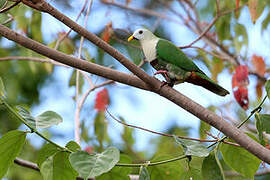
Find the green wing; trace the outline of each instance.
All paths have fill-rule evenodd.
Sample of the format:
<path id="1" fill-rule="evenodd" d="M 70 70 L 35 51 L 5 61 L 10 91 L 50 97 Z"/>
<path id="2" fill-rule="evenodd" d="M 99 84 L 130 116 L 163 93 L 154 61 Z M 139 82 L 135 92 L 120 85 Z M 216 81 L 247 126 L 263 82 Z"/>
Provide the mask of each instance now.
<path id="1" fill-rule="evenodd" d="M 197 67 L 195 63 L 188 58 L 181 50 L 172 43 L 169 41 L 162 39 L 161 38 L 158 42 L 156 47 L 157 51 L 157 58 L 159 61 L 160 65 L 165 67 L 170 71 L 168 72 L 173 72 L 173 76 L 169 73 L 170 78 L 174 79 L 175 83 L 180 83 L 186 81 L 203 87 L 219 95 L 224 96 L 230 93 L 227 90 L 220 86 L 211 79 L 202 71 Z M 186 76 L 188 74 L 185 72 L 194 72 L 193 76 L 190 75 Z M 170 64 L 174 66 L 169 66 L 170 70 L 166 65 Z"/>
<path id="2" fill-rule="evenodd" d="M 179 48 L 169 41 L 164 39 L 160 39 L 157 44 L 156 48 L 157 52 L 157 58 L 159 58 L 166 62 L 174 65 L 184 70 L 188 71 L 192 71 L 199 72 L 203 74 L 205 74 L 197 67 L 195 63 L 186 56 Z"/>

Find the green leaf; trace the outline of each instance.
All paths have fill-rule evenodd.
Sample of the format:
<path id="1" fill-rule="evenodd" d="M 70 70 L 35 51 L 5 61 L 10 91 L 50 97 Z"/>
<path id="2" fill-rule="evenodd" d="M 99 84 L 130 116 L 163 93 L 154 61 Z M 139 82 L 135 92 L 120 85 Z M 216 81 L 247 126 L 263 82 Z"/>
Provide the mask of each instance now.
<path id="1" fill-rule="evenodd" d="M 132 172 L 132 168 L 128 168 L 120 166 L 116 166 L 112 168 L 111 171 L 108 172 L 103 174 L 100 176 L 96 177 L 96 180 L 111 180 L 115 179 L 120 180 L 129 180 L 129 179 L 128 175 Z M 131 158 L 127 155 L 125 154 L 121 154 L 120 157 L 119 163 L 130 163 L 132 162 Z"/>
<path id="2" fill-rule="evenodd" d="M 217 78 L 220 72 L 221 73 L 223 71 L 224 67 L 224 61 L 216 57 L 213 57 L 212 63 L 211 66 L 212 64 L 210 71 L 211 69 L 211 78 L 215 81 L 217 82 Z M 213 106 L 211 106 L 207 108 L 211 109 L 210 110 L 214 112 L 215 111 L 215 107 Z"/>
<path id="3" fill-rule="evenodd" d="M 22 131 L 21 131 L 13 130 L 15 131 L 10 131 L 2 136 L 0 140 L 0 155 L 1 153 L 0 160 L 0 179 L 5 175 L 8 169 L 13 163 L 14 159 L 18 156 L 25 142 L 26 137 L 26 133 Z"/>
<path id="4" fill-rule="evenodd" d="M 150 180 L 150 177 L 148 172 L 146 168 L 145 167 L 141 167 L 140 175 L 139 176 L 139 180 Z"/>
<path id="5" fill-rule="evenodd" d="M 231 17 L 231 15 L 227 15 L 227 16 L 220 17 L 215 24 L 216 29 L 218 37 L 221 42 L 224 40 L 230 39 L 231 37 L 230 29 L 231 23 L 230 23 L 232 15 Z"/>
<path id="6" fill-rule="evenodd" d="M 78 174 L 72 167 L 69 161 L 69 154 L 71 153 L 60 151 L 58 151 L 46 159 L 42 164 L 40 170 L 41 168 L 41 173 L 44 180 L 75 180 L 78 175 Z"/>
<path id="7" fill-rule="evenodd" d="M 43 178 L 43 180 L 53 180 L 53 156 L 51 156 L 45 160 L 42 164 L 40 168 L 40 171 Z"/>
<path id="8" fill-rule="evenodd" d="M 231 145 L 223 143 L 222 143 L 220 147 L 221 152 L 224 160 L 226 164 L 239 173 L 246 177 L 248 177 L 252 178 L 258 169 L 261 162 L 261 160 L 257 158 L 257 157 L 250 153 L 248 151 L 241 147 L 238 147 Z M 252 136 L 254 135 L 248 134 L 250 137 L 254 139 L 256 137 Z"/>
<path id="9" fill-rule="evenodd" d="M 241 50 L 243 46 L 244 45 L 248 46 L 248 36 L 245 26 L 241 25 L 243 24 L 236 23 L 234 27 L 235 35 L 234 39 L 233 37 L 235 47 L 237 52 L 240 53 Z"/>
<path id="10" fill-rule="evenodd" d="M 190 155 L 200 157 L 205 157 L 209 155 L 209 151 L 206 146 L 205 146 L 202 144 L 198 142 L 193 141 L 191 140 L 181 139 L 176 136 L 174 136 L 175 140 L 177 143 L 178 144 L 182 146 L 185 153 L 185 155 Z"/>
<path id="11" fill-rule="evenodd" d="M 256 126 L 256 127 L 260 143 L 261 144 L 264 146 L 265 146 L 265 142 L 263 134 L 263 128 L 262 123 L 260 118 L 259 113 L 257 113 L 255 114 L 256 124 L 255 122 Z"/>
<path id="12" fill-rule="evenodd" d="M 78 174 L 72 167 L 69 161 L 69 153 L 67 152 L 63 152 L 63 151 L 55 154 L 53 158 L 53 180 L 75 180 L 78 175 Z"/>
<path id="13" fill-rule="evenodd" d="M 189 167 L 188 171 L 182 174 L 180 179 L 183 180 L 192 180 L 190 179 L 195 180 L 201 180 L 202 178 L 200 171 L 200 170 L 197 169 L 192 167 Z"/>
<path id="14" fill-rule="evenodd" d="M 150 173 L 151 180 L 157 180 L 155 179 L 162 180 L 169 180 L 180 179 L 181 176 L 184 172 L 184 161 L 175 161 L 173 162 L 168 163 L 157 165 L 159 166 L 149 166 L 148 169 L 149 175 Z M 161 161 L 167 159 L 171 159 L 175 157 L 171 156 L 160 156 L 151 160 L 151 162 L 156 162 Z"/>
<path id="15" fill-rule="evenodd" d="M 263 134 L 264 130 L 266 133 L 270 133 L 270 114 L 262 114 L 256 113 L 255 115 L 256 123 L 256 127 L 258 134 L 260 142 L 263 146 L 265 146 L 265 142 Z"/>
<path id="16" fill-rule="evenodd" d="M 65 147 L 73 152 L 75 152 L 81 150 L 81 148 L 79 144 L 78 144 L 74 141 L 69 141 L 66 145 Z"/>
<path id="17" fill-rule="evenodd" d="M 206 139 L 207 135 L 205 132 L 206 131 L 210 131 L 211 130 L 211 126 L 203 121 L 201 119 L 200 124 L 200 126 L 199 131 L 201 140 L 202 139 Z"/>
<path id="18" fill-rule="evenodd" d="M 103 152 L 99 154 L 88 154 L 88 153 L 84 151 L 80 151 L 76 152 L 70 154 L 69 159 L 73 168 L 84 178 L 88 178 L 98 176 L 106 172 L 107 172 L 113 168 L 119 160 L 120 153 L 119 150 L 113 147 L 109 147 L 111 148 L 108 148 Z"/>
<path id="19" fill-rule="evenodd" d="M 108 136 L 107 133 L 107 122 L 105 120 L 105 115 L 103 111 L 101 111 L 97 113 L 94 121 L 94 131 L 100 146 L 99 150 L 103 150 L 103 143 L 104 139 Z"/>
<path id="20" fill-rule="evenodd" d="M 134 129 L 126 126 L 124 126 L 124 131 L 121 135 L 122 140 L 124 141 L 127 147 L 132 147 L 134 145 L 135 141 L 133 135 Z M 121 117 L 120 116 L 120 120 L 125 123 L 125 120 Z"/>
<path id="21" fill-rule="evenodd" d="M 6 94 L 5 87 L 1 77 L 0 78 L 0 97 L 4 97 Z"/>
<path id="22" fill-rule="evenodd" d="M 48 143 L 44 145 L 39 152 L 37 161 L 37 165 L 41 168 L 44 161 L 45 161 L 51 156 L 60 151 L 55 145 Z"/>
<path id="23" fill-rule="evenodd" d="M 32 11 L 31 20 L 31 33 L 32 39 L 38 41 L 38 42 L 42 42 L 42 32 L 41 27 L 42 17 L 41 12 L 37 11 Z"/>
<path id="24" fill-rule="evenodd" d="M 46 111 L 35 118 L 36 128 L 48 128 L 52 126 L 52 125 L 56 125 L 62 122 L 63 120 L 61 116 L 55 112 L 51 111 Z"/>
<path id="25" fill-rule="evenodd" d="M 258 114 L 256 115 L 260 117 L 260 118 L 263 131 L 264 131 L 269 134 L 270 132 L 270 114 Z"/>
<path id="26" fill-rule="evenodd" d="M 267 80 L 266 85 L 265 83 L 265 87 L 267 94 L 269 100 L 270 98 L 270 80 Z"/>
<path id="27" fill-rule="evenodd" d="M 74 70 L 73 70 L 72 74 L 69 80 L 69 87 L 76 86 L 76 75 L 77 73 L 76 72 L 78 71 Z M 83 76 L 79 73 L 79 94 L 83 93 L 82 92 L 82 88 L 84 84 L 84 80 Z"/>
<path id="28" fill-rule="evenodd" d="M 266 1 L 262 0 L 248 0 L 248 5 L 251 18 L 253 23 L 255 24 L 256 20 L 259 18 L 263 11 L 266 4 Z"/>
<path id="29" fill-rule="evenodd" d="M 6 2 L 4 1 L 0 1 L 0 7 L 2 8 Z M 4 14 L 3 13 L 3 15 L 4 15 Z"/>
<path id="30" fill-rule="evenodd" d="M 133 61 L 136 65 L 139 65 L 141 61 L 143 58 L 143 54 L 141 49 L 129 46 L 126 46 L 126 47 L 128 54 Z M 135 42 L 132 42 L 133 45 L 137 45 L 139 48 L 139 42 L 133 41 Z"/>
<path id="31" fill-rule="evenodd" d="M 28 110 L 21 106 L 16 106 L 17 109 L 20 116 L 27 122 L 29 122 L 29 125 L 33 128 L 35 128 L 35 124 L 30 124 L 32 123 L 31 122 L 35 123 L 33 122 L 35 121 L 33 116 L 31 116 L 30 112 Z"/>
<path id="32" fill-rule="evenodd" d="M 216 160 L 215 151 L 212 151 L 204 160 L 202 166 L 202 171 L 203 179 L 208 180 L 223 180 L 223 176 L 222 171 L 219 166 Z"/>
<path id="33" fill-rule="evenodd" d="M 266 30 L 266 29 L 270 22 L 270 14 L 269 11 L 267 17 L 263 20 L 262 25 L 262 30 Z"/>
<path id="34" fill-rule="evenodd" d="M 21 106 L 17 106 L 18 112 L 22 117 L 31 127 L 35 129 L 40 128 L 47 128 L 53 126 L 51 125 L 56 125 L 62 122 L 63 121 L 61 116 L 56 113 L 52 111 L 47 111 L 36 117 L 36 118 L 31 115 L 30 112 Z"/>

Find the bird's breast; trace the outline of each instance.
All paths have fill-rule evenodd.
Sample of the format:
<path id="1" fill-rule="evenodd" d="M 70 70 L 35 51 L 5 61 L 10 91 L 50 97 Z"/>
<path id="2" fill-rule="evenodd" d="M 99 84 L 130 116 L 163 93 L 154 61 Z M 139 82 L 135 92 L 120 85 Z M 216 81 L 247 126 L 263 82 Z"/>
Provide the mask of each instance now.
<path id="1" fill-rule="evenodd" d="M 156 59 L 156 49 L 157 41 L 159 40 L 153 40 L 144 42 L 141 43 L 143 51 L 147 61 L 150 62 L 151 62 L 151 61 Z"/>

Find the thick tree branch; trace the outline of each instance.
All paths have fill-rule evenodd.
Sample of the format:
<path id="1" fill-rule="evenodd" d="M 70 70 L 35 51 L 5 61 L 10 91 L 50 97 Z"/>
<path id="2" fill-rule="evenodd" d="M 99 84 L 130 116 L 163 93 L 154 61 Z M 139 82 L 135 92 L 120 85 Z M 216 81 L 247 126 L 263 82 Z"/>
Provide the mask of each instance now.
<path id="1" fill-rule="evenodd" d="M 40 0 L 39 3 L 34 4 L 30 1 L 24 0 L 23 2 L 27 1 L 30 6 L 42 11 L 47 12 L 53 16 L 96 45 L 101 48 L 121 63 L 132 72 L 145 82 L 144 83 L 140 80 L 128 75 L 84 61 L 78 59 L 53 50 L 41 44 L 20 35 L 14 32 L 2 25 L 0 25 L 0 34 L 7 38 L 39 53 L 58 61 L 80 69 L 92 73 L 105 77 L 109 77 L 113 76 L 114 80 L 131 85 L 144 89 L 151 90 L 180 106 L 200 119 L 213 126 L 234 140 L 240 145 L 259 158 L 268 163 L 270 163 L 270 151 L 250 138 L 240 130 L 230 124 L 214 113 L 183 95 L 174 89 L 167 86 L 161 88 L 161 82 L 154 78 L 148 75 L 115 49 L 105 42 L 79 25 L 77 24 L 44 1 Z M 130 77 L 129 80 L 118 78 L 119 76 L 115 77 L 115 74 L 121 74 L 122 78 L 126 77 Z M 145 85 L 149 83 L 149 86 Z"/>
<path id="2" fill-rule="evenodd" d="M 0 25 L 0 34 L 5 37 L 15 42 L 38 53 L 48 57 L 52 59 L 56 59 L 59 62 L 78 69 L 94 74 L 101 76 L 108 79 L 111 79 L 118 82 L 136 87 L 149 90 L 148 86 L 138 78 L 132 75 L 130 75 L 105 67 L 92 63 L 73 57 L 60 52 L 46 46 L 30 39 L 19 34 L 2 25 Z"/>

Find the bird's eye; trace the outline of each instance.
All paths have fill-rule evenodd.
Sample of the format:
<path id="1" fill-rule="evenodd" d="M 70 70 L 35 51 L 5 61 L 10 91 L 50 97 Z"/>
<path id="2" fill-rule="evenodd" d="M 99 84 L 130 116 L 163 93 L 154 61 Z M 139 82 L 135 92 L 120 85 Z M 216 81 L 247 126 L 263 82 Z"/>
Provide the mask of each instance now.
<path id="1" fill-rule="evenodd" d="M 140 29 L 139 34 L 142 34 L 144 32 L 141 30 Z"/>

